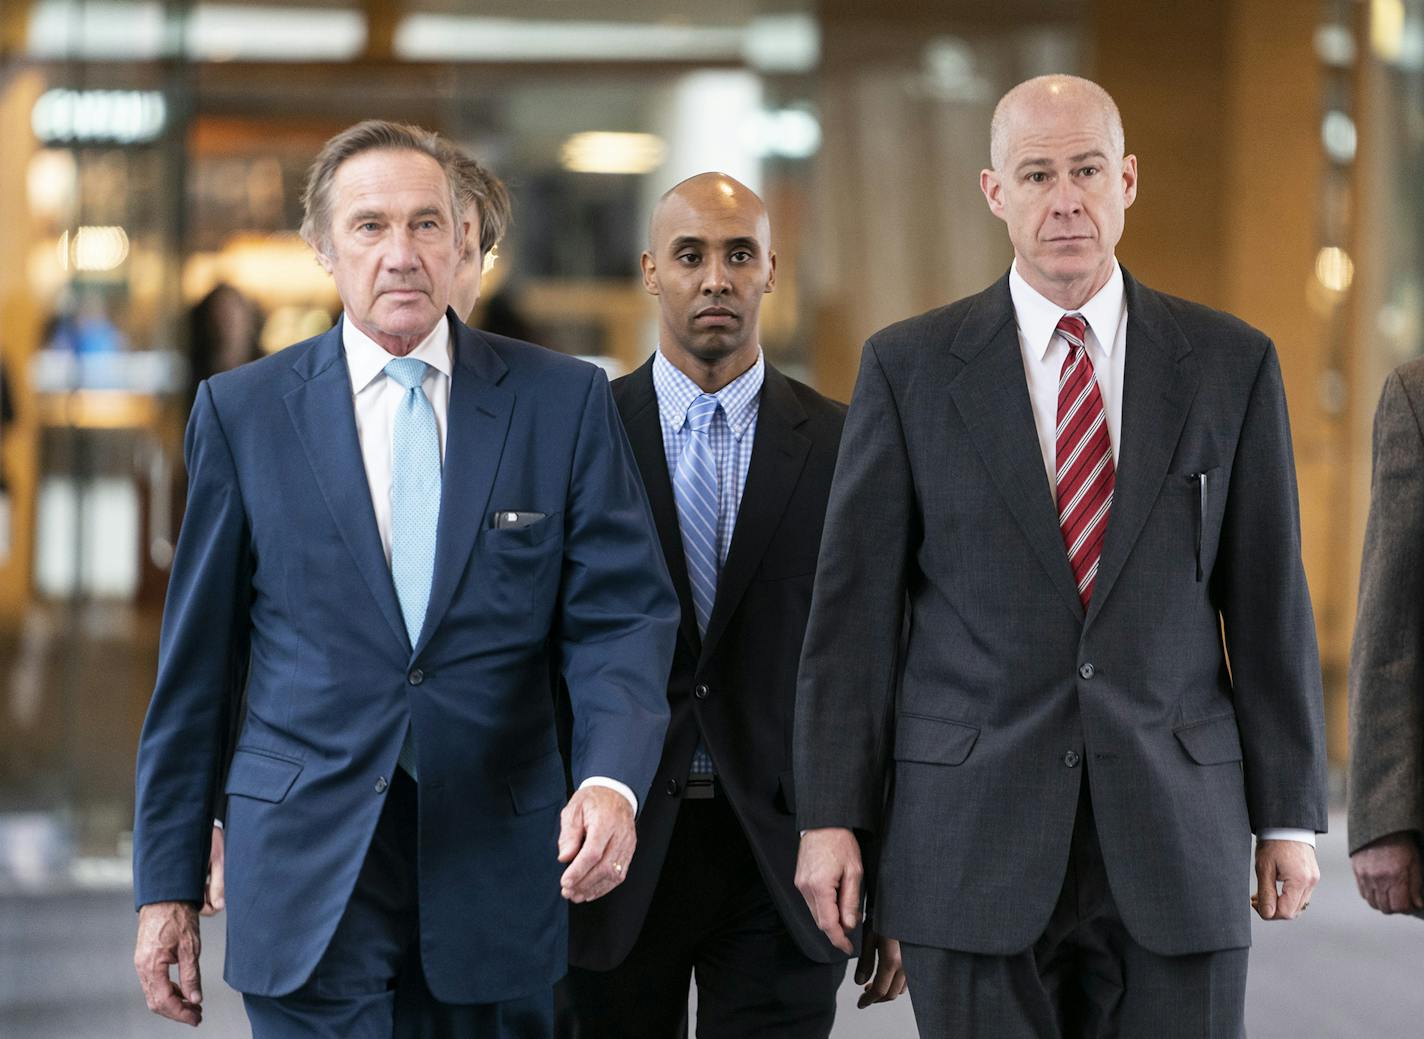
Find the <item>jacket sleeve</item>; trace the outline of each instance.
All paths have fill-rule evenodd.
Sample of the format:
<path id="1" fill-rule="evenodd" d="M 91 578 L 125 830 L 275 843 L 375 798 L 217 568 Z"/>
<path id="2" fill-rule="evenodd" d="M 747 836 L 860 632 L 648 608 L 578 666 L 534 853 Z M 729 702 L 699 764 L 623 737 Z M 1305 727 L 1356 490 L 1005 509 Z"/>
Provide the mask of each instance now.
<path id="1" fill-rule="evenodd" d="M 873 835 L 879 828 L 887 770 L 889 716 L 894 701 L 911 545 L 919 526 L 908 455 L 893 392 L 872 341 L 865 346 L 857 383 L 848 411 L 828 504 L 809 621 L 798 674 L 793 753 L 799 828 L 848 827 Z"/>
<path id="2" fill-rule="evenodd" d="M 1252 829 L 1295 828 L 1324 832 L 1327 827 L 1323 695 L 1314 618 L 1300 550 L 1300 525 L 1297 486 L 1284 388 L 1274 347 L 1267 341 L 1247 403 L 1227 493 L 1219 558 L 1212 577 L 1213 594 L 1222 616 L 1238 726 L 1241 735 L 1248 811 Z"/>
<path id="3" fill-rule="evenodd" d="M 569 748 L 574 786 L 592 775 L 624 782 L 643 804 L 659 761 L 669 716 L 667 685 L 680 615 L 677 599 L 657 539 L 650 508 L 605 377 L 595 368 L 585 400 L 573 462 L 565 530 L 565 553 L 558 625 L 562 674 L 567 684 L 573 722 Z"/>
<path id="4" fill-rule="evenodd" d="M 247 654 L 252 571 L 249 530 L 233 459 L 207 383 L 199 387 L 184 443 L 189 482 L 187 505 L 169 582 L 160 642 L 157 680 L 141 733 L 137 755 L 134 839 L 135 905 L 171 900 L 202 902 L 213 817 L 220 808 L 219 791 Z"/>
<path id="5" fill-rule="evenodd" d="M 1398 372 L 1387 379 L 1374 421 L 1371 501 L 1365 539 L 1356 625 L 1349 672 L 1350 767 L 1348 789 L 1349 848 L 1352 852 L 1384 835 L 1409 830 L 1424 833 L 1424 669 L 1424 441 L 1415 404 Z"/>

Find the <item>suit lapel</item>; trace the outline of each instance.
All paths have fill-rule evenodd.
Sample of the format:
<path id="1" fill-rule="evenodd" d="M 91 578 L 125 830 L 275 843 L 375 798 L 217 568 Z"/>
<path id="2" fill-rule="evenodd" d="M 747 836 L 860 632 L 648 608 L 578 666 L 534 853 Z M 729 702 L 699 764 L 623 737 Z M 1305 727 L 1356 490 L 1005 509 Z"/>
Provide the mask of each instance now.
<path id="1" fill-rule="evenodd" d="M 1081 620 L 1083 612 L 1065 550 L 1037 436 L 1006 277 L 979 296 L 956 336 L 950 352 L 965 364 L 948 386 L 949 393 L 992 479 L 1067 607 Z"/>
<path id="2" fill-rule="evenodd" d="M 508 369 L 486 340 L 477 332 L 452 319 L 453 375 L 450 390 L 447 433 L 432 589 L 416 653 L 424 647 L 448 609 L 456 589 L 467 568 L 475 539 L 487 523 L 489 501 L 508 432 L 515 399 L 514 391 L 499 384 Z"/>
<path id="3" fill-rule="evenodd" d="M 652 378 L 652 358 L 629 375 L 617 402 L 648 497 L 666 563 L 674 584 L 681 609 L 681 633 L 694 657 L 700 653 L 702 641 L 697 629 L 677 515 L 675 498 L 668 469 L 659 410 Z"/>
<path id="4" fill-rule="evenodd" d="M 1087 620 L 1095 618 L 1121 572 L 1157 498 L 1200 380 L 1200 371 L 1189 342 L 1167 312 L 1156 293 L 1139 285 L 1124 271 L 1127 312 L 1126 349 L 1119 454 L 1113 500 Z"/>
<path id="5" fill-rule="evenodd" d="M 342 345 L 340 321 L 293 364 L 293 369 L 304 381 L 284 398 L 294 427 L 333 520 L 379 608 L 404 651 L 409 651 L 409 642 L 377 528 L 355 423 L 351 383 Z"/>
<path id="6" fill-rule="evenodd" d="M 702 650 L 704 658 L 714 652 L 732 614 L 736 609 L 782 518 L 809 453 L 810 440 L 795 429 L 807 418 L 783 374 L 766 365 L 750 465 L 727 559 L 718 581 L 717 593 Z"/>

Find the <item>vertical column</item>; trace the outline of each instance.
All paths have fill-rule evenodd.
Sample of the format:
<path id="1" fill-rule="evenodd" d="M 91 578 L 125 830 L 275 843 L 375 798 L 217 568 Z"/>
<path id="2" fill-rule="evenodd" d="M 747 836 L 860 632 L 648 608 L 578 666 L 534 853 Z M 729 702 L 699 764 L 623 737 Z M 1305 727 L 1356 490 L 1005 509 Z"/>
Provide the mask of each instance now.
<path id="1" fill-rule="evenodd" d="M 1330 351 L 1330 314 L 1312 285 L 1320 237 L 1320 211 L 1326 161 L 1320 141 L 1322 68 L 1313 43 L 1319 12 L 1314 6 L 1287 18 L 1274 0 L 1204 0 L 1194 4 L 1146 5 L 1130 0 L 1097 0 L 1092 7 L 1093 76 L 1113 94 L 1123 112 L 1129 150 L 1139 158 L 1142 185 L 1119 253 L 1125 265 L 1154 287 L 1230 311 L 1271 335 L 1279 352 L 1290 409 L 1301 499 L 1303 553 L 1313 595 L 1325 675 L 1332 758 L 1344 759 L 1345 670 L 1353 618 L 1353 553 L 1336 505 L 1350 492 L 1348 469 L 1351 434 L 1341 402 L 1328 392 L 1336 362 Z"/>

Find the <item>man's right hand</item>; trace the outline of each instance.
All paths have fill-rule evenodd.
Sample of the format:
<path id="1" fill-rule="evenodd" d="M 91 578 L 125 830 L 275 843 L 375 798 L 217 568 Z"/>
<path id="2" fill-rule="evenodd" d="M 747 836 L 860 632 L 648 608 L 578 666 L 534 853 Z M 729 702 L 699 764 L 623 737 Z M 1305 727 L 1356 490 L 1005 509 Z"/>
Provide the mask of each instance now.
<path id="1" fill-rule="evenodd" d="M 817 926 L 837 948 L 849 955 L 855 954 L 849 933 L 858 923 L 863 869 L 859 844 L 852 831 L 845 828 L 818 828 L 807 830 L 801 837 L 798 855 L 795 883 L 810 909 Z"/>
<path id="2" fill-rule="evenodd" d="M 1384 836 L 1364 846 L 1351 855 L 1351 864 L 1361 896 L 1375 909 L 1387 914 L 1424 911 L 1424 878 L 1418 836 L 1412 831 L 1401 831 Z"/>
<path id="3" fill-rule="evenodd" d="M 225 850 L 223 829 L 215 825 L 212 832 L 209 868 L 204 895 L 204 902 L 201 912 L 201 916 L 211 916 L 223 911 L 225 907 Z"/>
<path id="4" fill-rule="evenodd" d="M 200 1025 L 202 1018 L 202 995 L 199 963 L 200 947 L 198 907 L 192 903 L 171 901 L 148 904 L 140 907 L 134 964 L 150 1010 L 161 1016 L 194 1026 Z M 176 964 L 178 968 L 178 984 L 173 983 L 169 968 Z"/>

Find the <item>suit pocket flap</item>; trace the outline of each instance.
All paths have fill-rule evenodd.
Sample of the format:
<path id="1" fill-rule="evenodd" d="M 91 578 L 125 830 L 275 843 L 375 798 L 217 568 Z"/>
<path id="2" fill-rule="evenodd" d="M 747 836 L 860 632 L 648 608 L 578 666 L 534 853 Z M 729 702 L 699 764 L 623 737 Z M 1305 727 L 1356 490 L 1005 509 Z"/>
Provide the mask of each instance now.
<path id="1" fill-rule="evenodd" d="M 304 766 L 300 761 L 262 750 L 238 747 L 234 753 L 225 788 L 225 794 L 242 796 L 273 803 L 282 802 Z"/>
<path id="2" fill-rule="evenodd" d="M 1176 737 L 1193 761 L 1204 766 L 1243 760 L 1239 732 L 1234 715 L 1224 715 L 1178 727 L 1173 730 Z"/>
<path id="3" fill-rule="evenodd" d="M 896 729 L 895 756 L 897 760 L 947 765 L 960 765 L 967 759 L 978 738 L 980 728 L 949 720 L 902 712 L 899 716 Z"/>
<path id="4" fill-rule="evenodd" d="M 533 762 L 520 767 L 509 775 L 507 782 L 514 810 L 518 814 L 527 814 L 562 802 L 565 796 L 565 779 L 561 756 L 557 750 Z"/>

